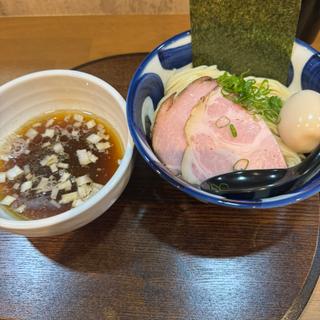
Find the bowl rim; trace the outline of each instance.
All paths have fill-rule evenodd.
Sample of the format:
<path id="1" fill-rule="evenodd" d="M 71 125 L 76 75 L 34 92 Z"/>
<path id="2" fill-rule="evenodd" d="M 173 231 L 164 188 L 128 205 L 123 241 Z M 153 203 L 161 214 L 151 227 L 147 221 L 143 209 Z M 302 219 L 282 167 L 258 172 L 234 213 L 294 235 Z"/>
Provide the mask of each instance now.
<path id="1" fill-rule="evenodd" d="M 129 168 L 132 159 L 134 144 L 129 129 L 128 132 L 127 142 L 124 147 L 125 151 L 119 166 L 109 181 L 94 195 L 83 203 L 82 205 L 53 216 L 45 218 L 32 220 L 13 220 L 0 217 L 0 228 L 4 228 L 8 230 L 13 230 L 26 231 L 39 229 L 47 227 L 52 227 L 72 219 L 84 213 L 97 203 L 99 202 L 118 184 Z M 123 113 L 125 119 L 127 119 L 126 108 L 126 103 L 124 99 L 118 91 L 104 80 L 92 75 L 81 71 L 62 69 L 51 69 L 49 70 L 39 71 L 27 74 L 12 80 L 0 86 L 0 95 L 7 90 L 12 88 L 17 85 L 20 85 L 31 80 L 52 77 L 67 77 L 81 79 L 92 83 L 106 91 L 116 100 L 116 104 Z M 127 121 L 126 122 L 126 127 L 128 128 Z"/>
<path id="2" fill-rule="evenodd" d="M 142 73 L 151 60 L 155 57 L 161 48 L 169 46 L 179 40 L 191 36 L 191 31 L 188 30 L 175 35 L 164 41 L 149 53 L 140 64 L 136 70 L 131 80 L 128 91 L 127 98 L 127 112 L 129 129 L 136 147 L 142 157 L 154 171 L 176 188 L 197 199 L 206 202 L 234 208 L 245 209 L 255 208 L 259 209 L 279 207 L 289 205 L 305 199 L 320 191 L 320 184 L 309 189 L 312 190 L 305 190 L 289 193 L 285 197 L 283 195 L 267 198 L 260 200 L 233 200 L 220 196 L 211 194 L 194 187 L 182 180 L 177 180 L 149 156 L 140 140 L 139 135 L 135 129 L 133 118 L 133 102 L 138 81 L 142 75 Z M 295 38 L 295 42 L 298 46 L 302 46 L 308 50 L 313 54 L 318 54 L 319 52 L 303 41 L 299 39 Z M 152 149 L 149 148 L 153 155 L 157 158 Z"/>

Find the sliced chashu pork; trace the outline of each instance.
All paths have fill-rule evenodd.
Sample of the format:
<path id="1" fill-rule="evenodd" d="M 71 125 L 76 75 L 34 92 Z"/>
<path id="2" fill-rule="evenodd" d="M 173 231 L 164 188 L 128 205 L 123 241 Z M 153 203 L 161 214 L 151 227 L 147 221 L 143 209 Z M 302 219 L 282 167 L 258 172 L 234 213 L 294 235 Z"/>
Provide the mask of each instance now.
<path id="1" fill-rule="evenodd" d="M 191 113 L 193 107 L 198 103 L 201 98 L 205 96 L 217 86 L 217 83 L 211 78 L 207 77 L 203 77 L 196 80 L 189 85 L 177 96 L 172 95 L 162 103 L 158 110 L 152 132 L 152 145 L 156 154 L 163 163 L 175 174 L 179 173 L 181 170 L 181 162 L 187 145 L 184 130 L 185 125 Z"/>
<path id="2" fill-rule="evenodd" d="M 287 168 L 286 163 L 279 147 L 274 137 L 264 121 L 256 119 L 243 108 L 222 96 L 220 87 L 217 88 L 194 107 L 185 127 L 185 131 L 188 145 L 184 154 L 182 164 L 182 175 L 184 179 L 193 184 L 198 184 L 210 177 L 241 169 L 254 169 Z M 231 133 L 230 124 L 234 126 L 235 130 L 234 134 Z"/>

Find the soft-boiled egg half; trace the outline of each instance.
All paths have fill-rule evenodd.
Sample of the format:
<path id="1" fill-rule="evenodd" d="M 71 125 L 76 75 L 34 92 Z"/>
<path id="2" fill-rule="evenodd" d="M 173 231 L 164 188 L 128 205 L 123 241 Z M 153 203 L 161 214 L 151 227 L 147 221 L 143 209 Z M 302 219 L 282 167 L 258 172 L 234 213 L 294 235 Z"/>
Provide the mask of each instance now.
<path id="1" fill-rule="evenodd" d="M 308 153 L 317 147 L 320 142 L 320 94 L 312 90 L 303 90 L 291 96 L 284 104 L 280 113 L 280 121 L 278 128 L 280 136 L 284 143 L 294 151 L 298 153 Z"/>

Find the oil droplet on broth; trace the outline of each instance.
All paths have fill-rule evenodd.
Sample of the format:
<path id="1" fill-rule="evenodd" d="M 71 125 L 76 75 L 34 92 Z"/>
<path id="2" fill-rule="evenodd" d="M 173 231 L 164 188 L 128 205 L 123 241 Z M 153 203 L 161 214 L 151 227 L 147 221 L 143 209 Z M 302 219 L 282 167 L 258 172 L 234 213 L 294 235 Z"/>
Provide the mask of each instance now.
<path id="1" fill-rule="evenodd" d="M 29 121 L 7 138 L 5 143 L 0 150 L 0 205 L 10 213 L 22 219 L 38 219 L 56 215 L 81 204 L 98 191 L 112 176 L 118 167 L 124 152 L 122 143 L 116 131 L 104 120 L 91 113 L 74 110 L 63 110 L 63 111 L 48 113 Z"/>

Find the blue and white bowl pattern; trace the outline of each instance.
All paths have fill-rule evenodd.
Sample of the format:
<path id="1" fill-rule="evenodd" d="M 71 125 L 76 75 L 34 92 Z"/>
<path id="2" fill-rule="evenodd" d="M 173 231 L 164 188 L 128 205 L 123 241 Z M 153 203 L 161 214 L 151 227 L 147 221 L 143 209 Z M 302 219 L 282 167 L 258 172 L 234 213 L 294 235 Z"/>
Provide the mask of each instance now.
<path id="1" fill-rule="evenodd" d="M 166 82 L 170 75 L 178 69 L 181 70 L 192 67 L 191 35 L 190 32 L 184 32 L 173 37 L 164 42 L 150 53 L 139 66 L 132 79 L 129 88 L 127 99 L 127 111 L 129 128 L 136 146 L 141 155 L 151 167 L 154 170 L 163 178 L 177 188 L 189 195 L 201 201 L 232 207 L 241 208 L 267 208 L 283 206 L 305 199 L 319 192 L 320 188 L 320 174 L 307 183 L 296 192 L 254 201 L 244 200 L 234 200 L 219 196 L 207 193 L 175 176 L 158 160 L 151 147 L 150 134 L 150 127 L 153 120 L 155 110 L 158 103 L 164 95 L 164 87 Z M 296 91 L 303 89 L 311 89 L 320 92 L 320 53 L 301 40 L 295 39 L 289 72 L 289 88 Z"/>

